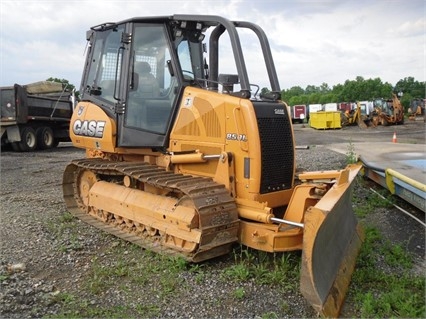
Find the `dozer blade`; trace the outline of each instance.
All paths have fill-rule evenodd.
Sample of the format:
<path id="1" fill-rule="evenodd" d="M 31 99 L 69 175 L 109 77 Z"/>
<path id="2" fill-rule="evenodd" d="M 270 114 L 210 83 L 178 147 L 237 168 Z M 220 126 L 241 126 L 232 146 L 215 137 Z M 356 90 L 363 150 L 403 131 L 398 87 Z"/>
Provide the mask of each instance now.
<path id="1" fill-rule="evenodd" d="M 362 231 L 353 212 L 351 199 L 352 183 L 361 166 L 353 165 L 350 170 L 345 170 L 335 184 L 315 206 L 309 208 L 305 214 L 304 221 L 304 232 L 302 256 L 301 283 L 301 292 L 319 314 L 324 317 L 338 317 L 348 289 L 355 264 L 362 242 Z"/>

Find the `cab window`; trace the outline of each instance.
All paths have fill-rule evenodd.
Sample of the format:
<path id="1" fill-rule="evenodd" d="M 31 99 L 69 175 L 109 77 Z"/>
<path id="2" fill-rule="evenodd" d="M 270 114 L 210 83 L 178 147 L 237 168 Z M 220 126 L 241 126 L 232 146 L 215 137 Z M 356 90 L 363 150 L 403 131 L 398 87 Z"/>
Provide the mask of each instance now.
<path id="1" fill-rule="evenodd" d="M 167 62 L 170 58 L 170 53 L 165 30 L 162 25 L 144 25 L 135 25 L 134 31 L 133 54 L 132 59 L 130 87 L 127 106 L 125 117 L 125 126 L 156 133 L 164 134 L 171 115 L 173 105 L 176 95 L 174 88 L 176 85 L 175 77 L 171 76 L 167 66 Z"/>

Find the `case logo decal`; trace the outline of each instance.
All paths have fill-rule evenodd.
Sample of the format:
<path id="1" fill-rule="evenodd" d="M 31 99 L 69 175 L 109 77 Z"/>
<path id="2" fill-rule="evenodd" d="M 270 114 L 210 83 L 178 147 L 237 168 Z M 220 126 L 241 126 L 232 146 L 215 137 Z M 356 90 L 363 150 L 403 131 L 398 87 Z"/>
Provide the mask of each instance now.
<path id="1" fill-rule="evenodd" d="M 75 135 L 102 138 L 103 136 L 104 131 L 106 122 L 104 121 L 86 120 L 82 121 L 78 119 L 74 122 L 73 127 L 73 132 Z"/>

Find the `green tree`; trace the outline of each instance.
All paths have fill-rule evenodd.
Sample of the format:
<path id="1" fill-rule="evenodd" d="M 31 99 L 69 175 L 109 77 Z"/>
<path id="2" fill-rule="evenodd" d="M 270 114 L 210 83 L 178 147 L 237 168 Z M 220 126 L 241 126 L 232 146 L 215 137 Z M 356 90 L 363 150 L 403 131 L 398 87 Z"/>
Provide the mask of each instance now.
<path id="1" fill-rule="evenodd" d="M 402 97 L 399 97 L 401 103 L 404 108 L 405 112 L 407 112 L 410 106 L 411 102 L 414 98 L 413 97 L 410 93 L 406 93 L 405 95 L 404 93 Z"/>
<path id="2" fill-rule="evenodd" d="M 342 84 L 338 84 L 334 86 L 333 87 L 331 93 L 332 93 L 337 96 L 338 100 L 341 102 L 346 102 L 342 95 L 343 87 L 343 85 Z"/>
<path id="3" fill-rule="evenodd" d="M 392 96 L 392 92 L 396 93 L 401 92 L 403 93 L 401 100 L 402 105 L 407 109 L 412 99 L 417 98 L 425 98 L 425 90 L 426 92 L 425 82 L 418 82 L 412 77 L 407 77 L 398 81 L 395 86 L 387 82 L 384 83 L 380 78 L 369 79 L 365 79 L 361 76 L 357 76 L 354 80 L 347 80 L 342 84 L 337 84 L 330 89 L 328 83 L 322 83 L 320 86 L 308 85 L 304 91 L 300 86 L 295 86 L 289 89 L 281 91 L 282 100 L 287 101 L 289 105 L 304 104 L 317 104 L 347 102 L 353 102 L 365 100 L 372 100 L 375 98 L 381 98 L 390 99 Z"/>
<path id="4" fill-rule="evenodd" d="M 329 94 L 322 94 L 319 100 L 319 103 L 322 104 L 331 103 L 335 103 L 339 102 L 338 97 L 332 93 L 327 93 Z"/>
<path id="5" fill-rule="evenodd" d="M 339 85 L 333 88 L 333 93 L 337 96 L 339 101 L 344 101 L 353 102 L 363 100 L 370 100 L 381 97 L 386 98 L 390 98 L 392 90 L 392 85 L 388 83 L 383 83 L 380 78 L 370 79 L 365 80 L 362 76 L 357 76 L 355 80 L 346 80 L 343 85 Z"/>
<path id="6" fill-rule="evenodd" d="M 261 95 L 263 95 L 271 91 L 266 87 L 263 87 L 260 92 Z"/>
<path id="7" fill-rule="evenodd" d="M 319 102 L 321 97 L 321 93 L 320 92 L 317 92 L 309 94 L 308 100 L 308 104 L 318 104 L 321 102 Z"/>
<path id="8" fill-rule="evenodd" d="M 303 89 L 299 86 L 295 86 L 287 90 L 282 91 L 282 99 L 285 101 L 290 101 L 291 98 L 297 96 L 303 95 L 305 93 Z"/>
<path id="9" fill-rule="evenodd" d="M 380 78 L 375 78 L 377 79 L 369 79 L 365 81 L 364 90 L 365 90 L 365 94 L 363 100 L 370 100 L 374 98 L 382 97 L 383 91 L 383 84 Z"/>
<path id="10" fill-rule="evenodd" d="M 299 95 L 291 97 L 289 101 L 289 105 L 304 105 L 308 104 L 309 100 L 309 96 L 305 94 L 301 95 Z"/>
<path id="11" fill-rule="evenodd" d="M 326 83 L 322 83 L 320 87 L 320 92 L 324 94 L 327 94 L 331 92 L 331 90 L 328 84 Z"/>
<path id="12" fill-rule="evenodd" d="M 381 95 L 382 96 L 389 96 L 390 98 L 392 91 L 392 86 L 391 84 L 386 82 L 383 86 L 382 88 Z"/>
<path id="13" fill-rule="evenodd" d="M 402 91 L 403 97 L 405 94 L 409 94 L 414 98 L 426 98 L 426 91 L 425 82 L 421 82 L 417 81 L 412 77 L 406 77 L 406 78 L 399 80 L 396 84 L 393 91 L 397 94 Z"/>
<path id="14" fill-rule="evenodd" d="M 312 85 L 308 85 L 305 90 L 305 93 L 308 94 L 312 94 L 320 92 L 320 88 L 316 86 Z"/>

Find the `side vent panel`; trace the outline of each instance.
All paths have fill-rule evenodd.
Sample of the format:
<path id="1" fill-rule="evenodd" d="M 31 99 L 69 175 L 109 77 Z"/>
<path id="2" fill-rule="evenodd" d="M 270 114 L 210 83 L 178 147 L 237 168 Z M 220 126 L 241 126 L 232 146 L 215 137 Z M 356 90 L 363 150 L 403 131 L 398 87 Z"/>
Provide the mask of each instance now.
<path id="1" fill-rule="evenodd" d="M 293 182 L 294 164 L 294 146 L 292 130 L 289 116 L 287 112 L 287 108 L 282 104 L 278 103 L 260 102 L 253 102 L 254 107 L 257 119 L 258 128 L 260 136 L 262 169 L 261 176 L 261 180 L 260 193 L 263 194 L 287 189 L 291 188 Z"/>

